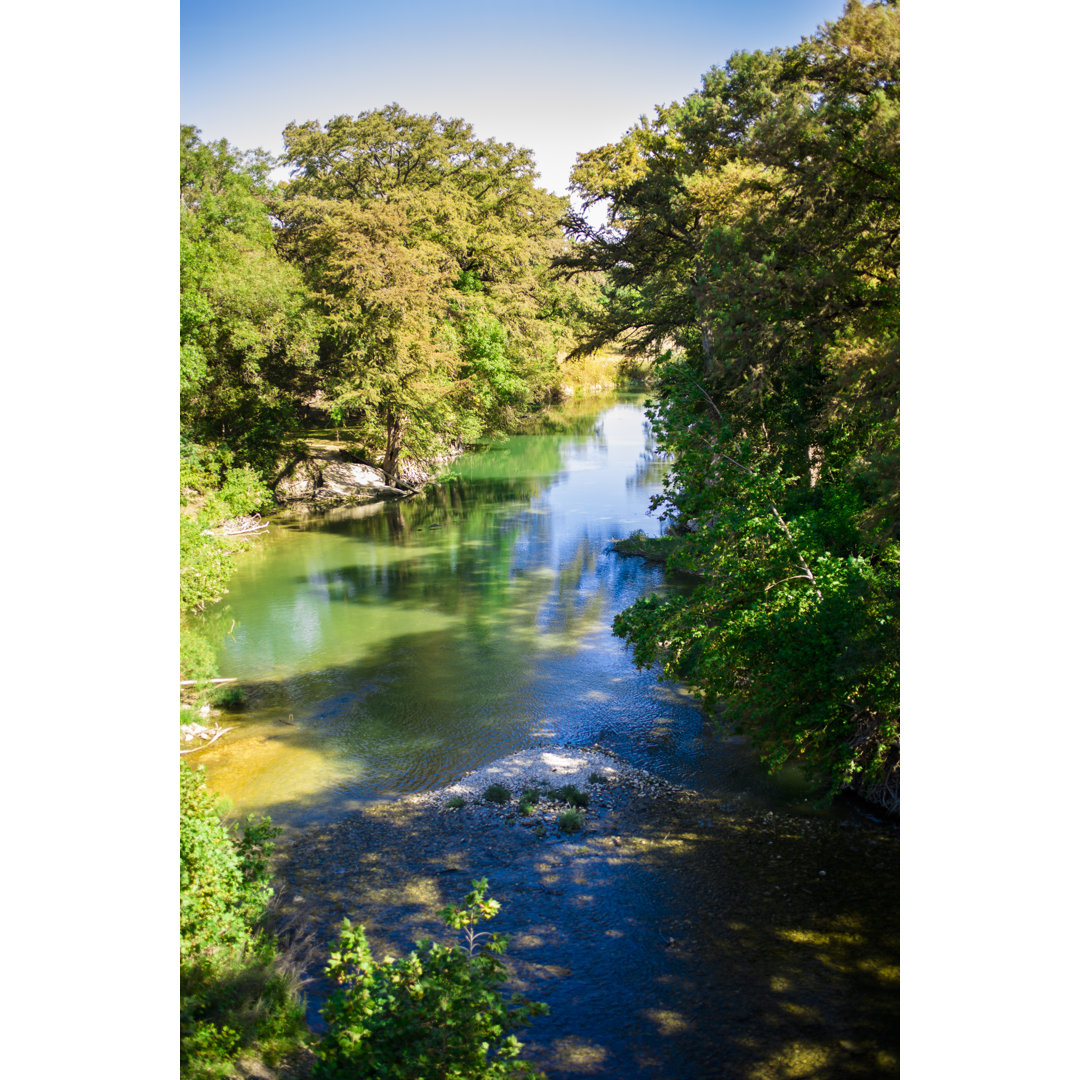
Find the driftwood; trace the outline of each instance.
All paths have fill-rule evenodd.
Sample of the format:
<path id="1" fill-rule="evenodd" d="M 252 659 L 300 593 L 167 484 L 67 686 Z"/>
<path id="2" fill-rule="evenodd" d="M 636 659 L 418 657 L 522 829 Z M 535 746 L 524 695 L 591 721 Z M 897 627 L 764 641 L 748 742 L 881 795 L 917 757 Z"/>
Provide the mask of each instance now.
<path id="1" fill-rule="evenodd" d="M 269 525 L 260 520 L 260 514 L 256 513 L 250 516 L 237 518 L 223 524 L 222 529 L 223 535 L 228 536 L 240 535 L 258 532 L 268 529 Z"/>
<path id="2" fill-rule="evenodd" d="M 181 750 L 179 754 L 190 754 L 206 748 L 213 744 L 219 738 L 224 734 L 232 730 L 230 726 L 229 728 L 217 729 L 213 737 L 202 745 L 189 750 Z"/>
<path id="3" fill-rule="evenodd" d="M 206 681 L 213 684 L 219 684 L 230 683 L 238 680 L 234 677 L 229 678 L 214 678 Z M 181 680 L 179 686 L 190 686 L 195 685 L 199 680 Z"/>

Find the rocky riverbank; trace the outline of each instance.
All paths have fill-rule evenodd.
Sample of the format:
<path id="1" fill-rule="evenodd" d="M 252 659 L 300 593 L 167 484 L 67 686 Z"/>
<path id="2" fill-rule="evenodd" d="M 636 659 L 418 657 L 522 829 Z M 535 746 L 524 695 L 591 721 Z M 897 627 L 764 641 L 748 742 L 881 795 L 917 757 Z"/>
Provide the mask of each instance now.
<path id="1" fill-rule="evenodd" d="M 358 461 L 348 447 L 326 439 L 307 440 L 307 454 L 282 464 L 280 473 L 272 486 L 275 502 L 294 510 L 306 507 L 319 510 L 337 506 L 410 496 L 436 477 L 440 469 L 462 453 L 464 448 L 455 446 L 430 461 L 403 461 L 392 484 L 384 469 L 365 462 Z"/>

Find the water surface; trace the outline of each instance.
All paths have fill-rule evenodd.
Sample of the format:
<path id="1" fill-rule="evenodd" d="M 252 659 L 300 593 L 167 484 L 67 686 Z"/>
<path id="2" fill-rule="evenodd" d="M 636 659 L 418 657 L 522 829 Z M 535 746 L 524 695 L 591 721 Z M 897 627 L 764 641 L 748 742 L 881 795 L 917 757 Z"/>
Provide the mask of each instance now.
<path id="1" fill-rule="evenodd" d="M 573 407 L 549 420 L 547 433 L 511 437 L 457 461 L 444 481 L 416 498 L 340 509 L 272 527 L 269 534 L 241 559 L 227 597 L 212 617 L 221 635 L 220 674 L 238 678 L 247 689 L 247 705 L 225 745 L 204 757 L 211 785 L 231 799 L 237 812 L 262 811 L 292 825 L 331 816 L 374 799 L 438 787 L 507 753 L 542 744 L 602 745 L 677 782 L 716 785 L 734 765 L 730 744 L 718 748 L 688 693 L 658 685 L 652 672 L 636 670 L 625 645 L 610 632 L 612 617 L 641 595 L 666 588 L 660 566 L 612 552 L 611 541 L 639 529 L 658 536 L 663 526 L 648 513 L 650 497 L 661 489 L 666 464 L 654 453 L 642 402 L 626 399 Z"/>

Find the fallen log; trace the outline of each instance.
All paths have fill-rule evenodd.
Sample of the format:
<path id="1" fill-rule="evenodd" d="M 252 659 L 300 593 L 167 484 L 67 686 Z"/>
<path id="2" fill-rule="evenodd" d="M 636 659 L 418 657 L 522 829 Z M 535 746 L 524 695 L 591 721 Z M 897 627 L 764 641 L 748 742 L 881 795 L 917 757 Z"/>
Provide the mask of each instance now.
<path id="1" fill-rule="evenodd" d="M 214 684 L 219 684 L 230 683 L 238 680 L 234 677 L 228 678 L 216 678 L 205 681 Z M 179 686 L 191 686 L 197 684 L 199 680 L 181 680 Z"/>
<path id="2" fill-rule="evenodd" d="M 261 525 L 253 526 L 237 529 L 223 529 L 223 535 L 228 536 L 246 535 L 268 530 L 269 524 L 263 524 Z"/>

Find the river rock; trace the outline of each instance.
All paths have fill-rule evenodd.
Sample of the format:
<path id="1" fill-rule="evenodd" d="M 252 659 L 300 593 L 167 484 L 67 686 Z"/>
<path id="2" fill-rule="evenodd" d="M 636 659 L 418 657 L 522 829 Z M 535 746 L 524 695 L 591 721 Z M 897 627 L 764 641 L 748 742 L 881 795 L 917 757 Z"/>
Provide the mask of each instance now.
<path id="1" fill-rule="evenodd" d="M 364 464 L 339 462 L 325 464 L 322 469 L 322 480 L 321 489 L 326 491 L 333 498 L 375 497 L 388 488 L 386 474 L 380 469 Z"/>
<path id="2" fill-rule="evenodd" d="M 279 502 L 289 502 L 313 498 L 321 483 L 321 464 L 317 459 L 304 458 L 292 466 L 277 482 L 274 486 L 275 499 Z"/>

